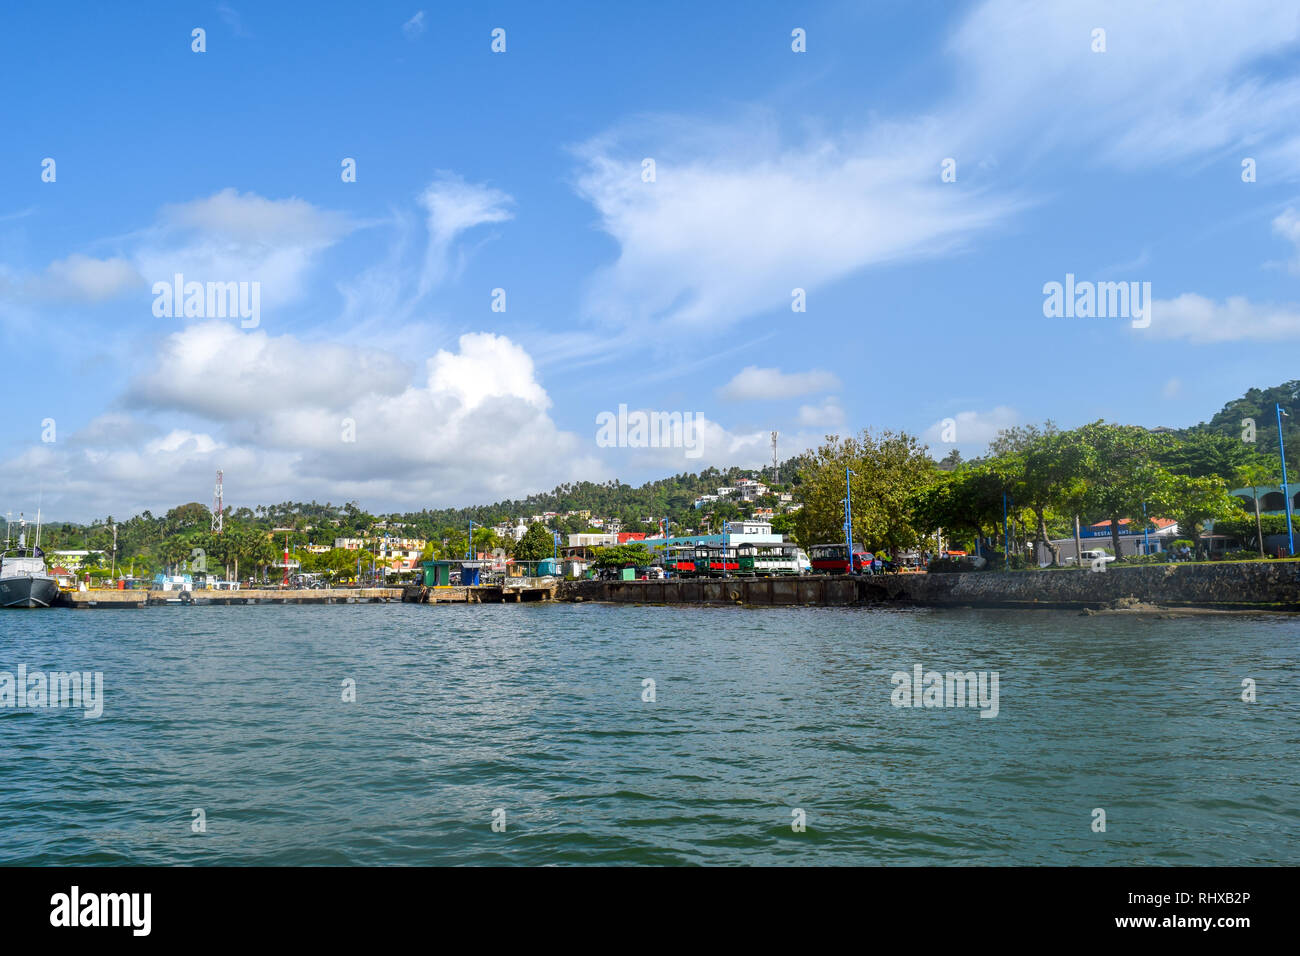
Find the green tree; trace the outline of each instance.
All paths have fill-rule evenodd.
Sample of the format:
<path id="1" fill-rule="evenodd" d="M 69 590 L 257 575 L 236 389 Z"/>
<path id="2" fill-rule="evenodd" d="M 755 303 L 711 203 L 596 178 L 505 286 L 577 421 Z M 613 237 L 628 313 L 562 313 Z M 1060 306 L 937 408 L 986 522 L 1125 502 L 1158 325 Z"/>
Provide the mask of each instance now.
<path id="1" fill-rule="evenodd" d="M 1087 446 L 1089 472 L 1082 500 L 1086 511 L 1109 520 L 1112 546 L 1117 560 L 1123 559 L 1119 538 L 1120 519 L 1141 522 L 1146 503 L 1168 502 L 1173 475 L 1157 463 L 1156 456 L 1160 441 L 1154 434 L 1139 426 L 1121 426 L 1098 421 L 1078 430 L 1079 439 Z"/>
<path id="2" fill-rule="evenodd" d="M 1261 556 L 1265 555 L 1259 496 L 1259 487 L 1272 484 L 1274 480 L 1274 469 L 1262 461 L 1253 461 L 1238 467 L 1234 475 L 1234 481 L 1238 486 L 1250 488 L 1253 501 L 1253 507 L 1256 529 L 1258 551 Z"/>
<path id="3" fill-rule="evenodd" d="M 843 539 L 843 502 L 845 494 L 845 467 L 851 469 L 853 540 L 863 542 L 869 550 L 896 550 L 914 545 L 919 540 L 909 506 L 915 492 L 933 480 L 934 466 L 924 447 L 907 433 L 884 431 L 877 436 L 865 429 L 859 438 L 842 439 L 835 435 L 808 457 L 807 467 L 801 472 L 804 506 L 795 516 L 800 541 L 815 544 Z"/>
<path id="4" fill-rule="evenodd" d="M 1195 548 L 1199 525 L 1207 520 L 1227 518 L 1240 513 L 1240 506 L 1229 494 L 1222 479 L 1212 476 L 1194 478 L 1177 475 L 1169 478 L 1157 499 L 1157 505 L 1165 515 L 1177 521 L 1180 535 L 1192 539 Z"/>
<path id="5" fill-rule="evenodd" d="M 1073 432 L 1061 432 L 1051 429 L 1029 438 L 1018 451 L 1007 455 L 993 466 L 1004 478 L 1008 493 L 1017 505 L 1029 509 L 1036 521 L 1036 538 L 1050 551 L 1053 565 L 1059 565 L 1059 549 L 1052 541 L 1048 532 L 1047 519 L 1050 510 L 1064 510 L 1082 492 L 1087 475 L 1094 466 L 1090 447 Z"/>
<path id="6" fill-rule="evenodd" d="M 554 544 L 551 531 L 539 522 L 532 523 L 523 536 L 516 544 L 514 550 L 514 558 L 519 561 L 536 561 L 552 556 L 554 552 Z"/>
<path id="7" fill-rule="evenodd" d="M 931 483 L 916 489 L 908 503 L 916 527 L 928 533 L 944 529 L 950 540 L 956 538 L 958 530 L 969 532 L 972 542 L 984 537 L 986 528 L 1000 528 L 1002 513 L 1002 495 L 1005 485 L 1005 477 L 987 464 L 966 464 L 951 472 L 936 472 Z"/>

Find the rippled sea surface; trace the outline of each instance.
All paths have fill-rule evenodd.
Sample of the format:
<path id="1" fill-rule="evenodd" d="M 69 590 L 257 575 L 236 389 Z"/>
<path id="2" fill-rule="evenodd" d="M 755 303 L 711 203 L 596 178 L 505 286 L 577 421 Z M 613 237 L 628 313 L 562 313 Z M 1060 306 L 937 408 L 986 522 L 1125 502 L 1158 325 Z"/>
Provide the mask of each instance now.
<path id="1" fill-rule="evenodd" d="M 674 608 L 550 604 L 503 606 L 259 606 L 0 613 L 0 670 L 102 670 L 106 687 L 103 717 L 88 720 L 75 710 L 0 710 L 0 864 L 1294 864 L 1300 861 L 1300 724 L 1297 719 L 1299 618 L 1288 616 L 1147 617 L 1040 611 Z M 999 672 L 999 715 L 985 720 L 976 709 L 895 708 L 891 675 L 920 663 L 927 669 Z M 1240 700 L 1245 677 L 1257 682 L 1257 703 Z M 1095 807 L 1106 811 L 1106 832 L 1091 830 Z M 796 808 L 807 814 L 806 832 L 791 830 Z M 194 809 L 205 812 L 206 832 L 193 832 Z M 505 810 L 505 833 L 491 829 L 496 809 Z M 356 703 L 342 700 L 348 679 L 356 682 Z M 654 680 L 654 702 L 643 701 L 645 679 Z"/>

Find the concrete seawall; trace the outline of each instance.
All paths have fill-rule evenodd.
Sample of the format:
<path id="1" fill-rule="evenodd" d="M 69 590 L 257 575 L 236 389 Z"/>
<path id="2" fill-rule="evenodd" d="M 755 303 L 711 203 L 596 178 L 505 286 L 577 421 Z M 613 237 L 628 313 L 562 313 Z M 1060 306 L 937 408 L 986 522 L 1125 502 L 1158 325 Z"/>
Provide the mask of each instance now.
<path id="1" fill-rule="evenodd" d="M 152 590 L 128 590 L 98 589 L 60 592 L 56 600 L 56 606 L 79 608 L 134 608 L 182 603 L 198 605 L 295 604 L 385 603 L 402 600 L 403 592 L 398 588 L 361 588 L 357 589 L 244 589 L 233 591 L 215 591 L 201 590 L 189 592 Z"/>
<path id="2" fill-rule="evenodd" d="M 1100 608 L 1138 603 L 1171 607 L 1300 611 L 1300 562 L 1262 562 L 1154 565 L 1112 568 L 1102 573 L 1074 570 L 932 574 L 891 574 L 872 576 L 812 576 L 779 578 L 681 579 L 662 581 L 582 581 L 560 584 L 555 599 L 648 604 L 712 604 L 845 606 L 885 603 L 949 606 Z"/>

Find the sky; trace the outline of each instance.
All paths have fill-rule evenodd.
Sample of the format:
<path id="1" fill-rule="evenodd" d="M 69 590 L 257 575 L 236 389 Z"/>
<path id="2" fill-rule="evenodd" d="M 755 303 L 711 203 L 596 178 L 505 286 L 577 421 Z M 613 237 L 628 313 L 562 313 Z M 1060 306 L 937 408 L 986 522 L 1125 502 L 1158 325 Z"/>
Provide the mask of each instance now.
<path id="1" fill-rule="evenodd" d="M 579 480 L 641 482 L 706 467 L 770 465 L 773 429 L 782 460 L 835 435 L 893 428 L 920 436 L 934 455 L 978 455 L 1001 428 L 1051 419 L 1064 428 L 1095 420 L 1179 427 L 1206 420 L 1244 390 L 1297 378 L 1300 288 L 1300 5 L 1271 2 L 1060 2 L 660 3 L 403 3 L 42 5 L 0 13 L 0 73 L 13 93 L 0 101 L 0 331 L 7 360 L 0 432 L 0 508 L 80 521 L 210 500 L 216 470 L 223 470 L 226 504 L 354 500 L 374 512 L 489 503 Z M 1145 319 L 1114 298 L 1106 315 L 1052 312 L 1049 289 L 1070 283 L 1122 283 L 1153 300 Z M 690 421 L 653 448 L 637 428 L 600 432 L 620 408 Z M 222 311 L 224 289 L 243 289 L 243 312 Z M 179 273 L 182 307 L 167 307 Z"/>

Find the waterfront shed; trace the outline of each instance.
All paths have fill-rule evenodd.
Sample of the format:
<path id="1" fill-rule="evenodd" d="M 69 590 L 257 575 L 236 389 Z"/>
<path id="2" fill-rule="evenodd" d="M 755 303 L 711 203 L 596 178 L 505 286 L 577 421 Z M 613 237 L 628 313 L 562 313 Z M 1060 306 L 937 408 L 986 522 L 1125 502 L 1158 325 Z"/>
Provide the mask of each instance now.
<path id="1" fill-rule="evenodd" d="M 461 580 L 460 582 L 462 586 L 479 586 L 481 582 L 480 577 L 483 562 L 477 561 L 465 561 L 460 562 L 461 570 Z"/>
<path id="2" fill-rule="evenodd" d="M 421 566 L 424 570 L 423 575 L 423 585 L 431 587 L 444 587 L 450 585 L 450 569 L 455 562 L 444 560 L 430 560 L 421 562 Z"/>

